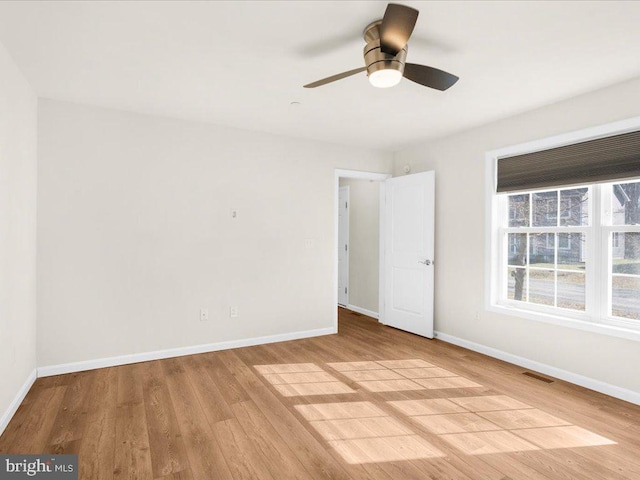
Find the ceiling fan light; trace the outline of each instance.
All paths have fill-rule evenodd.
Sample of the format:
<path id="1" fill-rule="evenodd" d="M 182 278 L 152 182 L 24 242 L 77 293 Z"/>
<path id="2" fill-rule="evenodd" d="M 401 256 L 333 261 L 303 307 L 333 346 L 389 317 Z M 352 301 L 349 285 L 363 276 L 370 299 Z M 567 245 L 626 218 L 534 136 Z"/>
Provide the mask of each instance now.
<path id="1" fill-rule="evenodd" d="M 396 69 L 392 68 L 383 69 L 377 70 L 369 74 L 368 78 L 371 84 L 372 85 L 378 88 L 387 88 L 392 87 L 398 84 L 402 78 L 402 72 Z"/>

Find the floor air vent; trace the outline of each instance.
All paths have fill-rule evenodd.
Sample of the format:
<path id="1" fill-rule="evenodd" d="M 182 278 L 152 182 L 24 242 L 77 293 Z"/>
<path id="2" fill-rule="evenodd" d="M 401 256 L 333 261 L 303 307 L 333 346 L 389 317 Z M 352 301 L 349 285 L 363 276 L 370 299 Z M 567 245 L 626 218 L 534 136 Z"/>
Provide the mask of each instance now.
<path id="1" fill-rule="evenodd" d="M 554 380 L 547 378 L 531 372 L 526 371 L 522 373 L 524 375 L 549 384 L 554 382 Z"/>

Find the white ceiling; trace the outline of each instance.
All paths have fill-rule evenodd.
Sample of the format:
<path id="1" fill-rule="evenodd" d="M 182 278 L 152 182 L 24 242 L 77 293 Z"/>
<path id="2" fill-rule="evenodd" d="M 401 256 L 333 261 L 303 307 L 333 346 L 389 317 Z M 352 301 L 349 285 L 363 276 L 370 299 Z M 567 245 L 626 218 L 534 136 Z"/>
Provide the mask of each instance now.
<path id="1" fill-rule="evenodd" d="M 0 2 L 0 41 L 5 45 L 39 96 L 147 113 L 207 121 L 228 126 L 351 145 L 393 150 L 468 128 L 635 77 L 640 76 L 640 2 L 535 2 L 403 2 L 421 11 L 409 48 L 408 61 L 443 69 L 462 77 L 447 93 L 431 90 L 405 80 L 396 88 L 380 90 L 369 85 L 365 73 L 316 89 L 302 89 L 303 84 L 363 65 L 361 33 L 366 24 L 381 17 L 387 2 L 322 1 L 165 2 Z M 303 103 L 298 107 L 289 106 L 294 101 Z"/>

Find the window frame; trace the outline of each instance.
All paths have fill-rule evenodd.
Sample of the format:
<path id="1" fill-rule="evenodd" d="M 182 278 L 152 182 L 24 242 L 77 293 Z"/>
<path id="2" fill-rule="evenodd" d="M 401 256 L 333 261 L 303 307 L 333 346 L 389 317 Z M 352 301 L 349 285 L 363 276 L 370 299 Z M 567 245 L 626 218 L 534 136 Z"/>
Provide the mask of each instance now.
<path id="1" fill-rule="evenodd" d="M 562 315 L 574 320 L 590 321 L 598 307 L 593 300 L 594 290 L 593 285 L 587 282 L 586 278 L 595 278 L 594 271 L 595 250 L 596 246 L 591 239 L 595 237 L 594 214 L 594 205 L 593 198 L 595 189 L 589 187 L 589 226 L 560 226 L 556 215 L 556 226 L 547 226 L 511 227 L 500 224 L 500 219 L 508 219 L 508 194 L 496 194 L 497 212 L 498 255 L 494 262 L 499 264 L 496 267 L 498 279 L 498 294 L 496 298 L 496 305 L 519 310 L 524 310 L 554 316 Z M 554 235 L 554 244 L 559 241 L 559 235 L 564 233 L 585 234 L 587 239 L 586 268 L 584 272 L 570 272 L 585 274 L 585 311 L 574 310 L 558 307 L 507 299 L 508 278 L 504 273 L 509 267 L 508 258 L 503 254 L 509 234 L 537 234 Z M 556 264 L 552 270 L 556 276 L 558 272 L 569 271 Z M 531 266 L 527 263 L 525 270 L 551 270 L 544 268 Z M 545 192 L 576 188 L 574 187 L 564 187 L 552 190 L 546 189 L 537 191 Z M 528 243 L 526 248 L 527 256 L 531 255 L 531 247 Z M 530 226 L 534 215 L 532 206 L 530 210 Z M 526 192 L 518 192 L 517 194 L 523 194 Z M 554 258 L 556 253 L 554 247 Z"/>
<path id="2" fill-rule="evenodd" d="M 511 229 L 515 231 L 520 227 L 504 228 L 499 219 L 508 218 L 508 212 L 503 209 L 507 202 L 499 202 L 499 195 L 509 195 L 496 193 L 497 177 L 497 162 L 499 158 L 524 154 L 633 131 L 640 129 L 640 116 L 625 120 L 489 151 L 485 156 L 485 310 L 491 312 L 633 340 L 640 341 L 640 321 L 611 316 L 606 310 L 611 303 L 612 271 L 611 241 L 613 232 L 640 232 L 640 225 L 614 225 L 603 222 L 612 212 L 602 203 L 602 190 L 607 185 L 592 187 L 590 197 L 590 223 L 588 227 L 577 226 L 555 227 L 570 232 L 580 233 L 582 229 L 588 231 L 587 244 L 585 278 L 585 312 L 527 303 L 525 308 L 520 301 L 503 302 L 500 295 L 507 279 L 500 267 L 508 263 L 501 256 L 508 254 L 507 235 L 503 235 L 504 231 Z M 585 185 L 564 185 L 557 188 L 577 187 Z M 542 233 L 546 233 L 547 227 L 540 227 Z M 551 190 L 547 187 L 539 191 Z M 620 180 L 612 183 L 624 182 Z"/>

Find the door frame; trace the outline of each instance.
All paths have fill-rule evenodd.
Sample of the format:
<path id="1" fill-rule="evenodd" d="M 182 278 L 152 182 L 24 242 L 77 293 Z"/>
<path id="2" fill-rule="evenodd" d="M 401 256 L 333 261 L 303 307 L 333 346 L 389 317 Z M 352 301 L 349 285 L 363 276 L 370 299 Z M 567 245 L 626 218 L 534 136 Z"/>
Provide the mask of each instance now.
<path id="1" fill-rule="evenodd" d="M 345 307 L 349 305 L 349 298 L 350 290 L 349 285 L 350 245 L 350 212 L 349 208 L 350 200 L 350 188 L 347 184 L 347 186 L 339 186 L 339 192 L 344 189 L 346 192 L 346 199 L 347 204 L 346 208 L 347 218 L 347 222 L 345 236 L 346 234 L 346 242 L 348 246 L 345 265 L 342 269 L 346 268 L 346 274 L 344 277 L 347 283 L 343 283 L 343 287 L 346 286 L 347 290 L 345 294 L 346 300 Z M 340 236 L 340 222 L 338 222 L 338 239 Z M 339 258 L 341 248 L 339 245 L 338 252 L 338 256 Z M 340 293 L 338 293 L 338 299 L 340 299 Z M 341 207 L 339 204 L 338 208 L 340 211 Z M 338 277 L 340 277 L 340 270 L 338 273 Z M 339 302 L 338 305 L 342 305 Z"/>
<path id="2" fill-rule="evenodd" d="M 337 310 L 338 300 L 338 235 L 339 209 L 339 184 L 340 178 L 345 178 L 371 180 L 378 181 L 380 189 L 379 220 L 379 279 L 384 279 L 384 234 L 386 221 L 384 208 L 385 190 L 384 180 L 392 177 L 392 173 L 385 173 L 362 171 L 339 169 L 334 169 L 334 231 L 333 254 L 333 304 L 334 308 L 333 319 L 333 326 L 337 334 L 338 328 L 338 314 Z M 384 293 L 381 287 L 383 281 L 379 280 L 379 305 L 383 305 L 383 299 Z M 382 318 L 383 312 L 379 310 L 379 321 L 383 323 Z"/>

